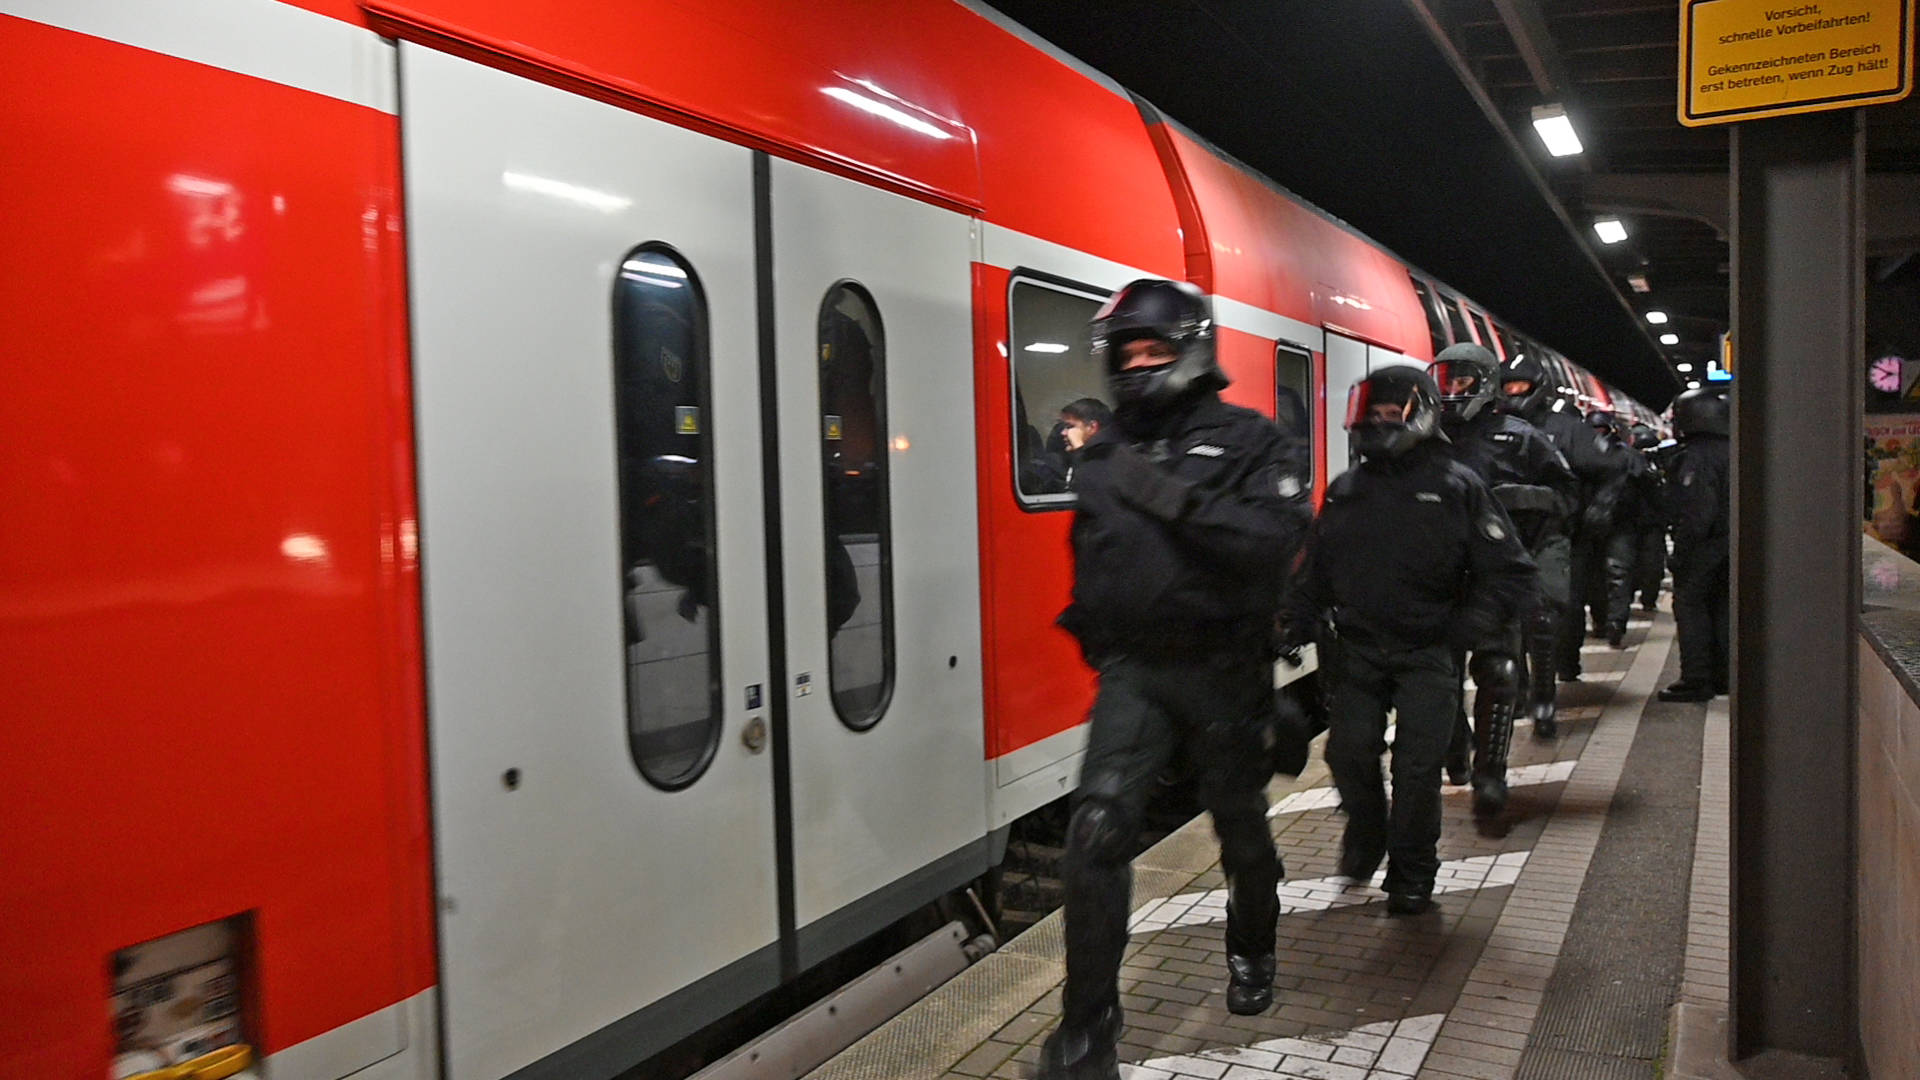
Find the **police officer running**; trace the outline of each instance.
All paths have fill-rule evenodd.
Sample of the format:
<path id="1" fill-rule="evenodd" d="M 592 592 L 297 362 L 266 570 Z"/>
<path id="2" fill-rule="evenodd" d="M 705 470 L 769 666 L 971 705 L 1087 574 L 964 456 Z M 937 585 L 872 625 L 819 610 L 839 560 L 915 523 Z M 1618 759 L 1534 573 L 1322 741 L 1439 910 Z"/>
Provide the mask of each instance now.
<path id="1" fill-rule="evenodd" d="M 1125 285 L 1093 317 L 1092 342 L 1115 400 L 1114 416 L 1079 449 L 1074 474 L 1077 509 L 1071 533 L 1075 562 L 1073 601 L 1058 621 L 1078 638 L 1100 680 L 1079 787 L 1073 797 L 1065 863 L 1066 977 L 1061 1025 L 1044 1043 L 1038 1075 L 1046 1080 L 1111 1080 L 1118 1076 L 1116 1044 L 1121 1025 L 1118 978 L 1131 906 L 1128 864 L 1146 796 L 1162 766 L 1182 747 L 1199 772 L 1199 799 L 1211 813 L 1228 882 L 1228 1009 L 1250 1015 L 1271 1006 L 1280 864 L 1265 818 L 1273 659 L 1269 644 L 1285 575 L 1311 514 L 1282 435 L 1273 423 L 1249 410 L 1222 403 L 1217 392 L 1227 381 L 1216 362 L 1213 326 L 1205 294 L 1188 284 L 1149 279 Z"/>
<path id="2" fill-rule="evenodd" d="M 1533 426 L 1499 409 L 1500 364 L 1489 350 L 1474 343 L 1458 343 L 1442 351 L 1430 369 L 1441 391 L 1442 424 L 1455 459 L 1479 476 L 1511 518 L 1518 535 L 1539 568 L 1541 591 L 1564 596 L 1568 566 L 1565 520 L 1577 496 L 1577 481 L 1561 454 Z M 1458 710 L 1446 769 L 1453 784 L 1467 781 L 1466 751 L 1471 744 L 1475 812 L 1495 815 L 1507 801 L 1506 768 L 1524 677 L 1523 617 L 1504 629 L 1496 646 L 1476 650 L 1463 667 L 1472 674 L 1476 686 L 1472 728 L 1468 728 L 1464 709 Z M 1530 597 L 1526 615 L 1544 603 L 1537 594 Z"/>
<path id="3" fill-rule="evenodd" d="M 1673 538 L 1674 609 L 1681 659 L 1681 678 L 1658 694 L 1661 701 L 1701 702 L 1728 691 L 1730 652 L 1729 576 L 1730 572 L 1730 411 L 1727 397 L 1713 389 L 1699 388 L 1682 393 L 1673 404 L 1673 419 L 1681 443 L 1672 463 L 1666 488 Z"/>
<path id="4" fill-rule="evenodd" d="M 1439 393 L 1431 375 L 1421 368 L 1389 365 L 1356 382 L 1349 394 L 1346 427 L 1362 462 L 1331 483 L 1292 581 L 1282 630 L 1290 643 L 1321 636 L 1330 703 L 1330 728 L 1326 757 L 1347 816 L 1340 873 L 1367 882 L 1385 855 L 1389 913 L 1414 914 L 1430 909 L 1441 823 L 1440 773 L 1454 725 L 1461 685 L 1455 651 L 1495 647 L 1532 588 L 1536 569 L 1515 535 L 1514 526 L 1482 480 L 1447 454 L 1440 428 Z M 1398 712 L 1392 751 L 1393 792 L 1390 808 L 1381 769 L 1388 709 Z M 1332 634 L 1316 634 L 1330 617 Z"/>

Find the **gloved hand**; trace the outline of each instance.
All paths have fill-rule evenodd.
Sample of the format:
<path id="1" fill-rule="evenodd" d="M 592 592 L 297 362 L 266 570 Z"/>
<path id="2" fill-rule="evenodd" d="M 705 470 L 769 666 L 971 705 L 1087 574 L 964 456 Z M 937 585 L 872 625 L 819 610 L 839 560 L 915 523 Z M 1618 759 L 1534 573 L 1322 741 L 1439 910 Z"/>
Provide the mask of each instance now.
<path id="1" fill-rule="evenodd" d="M 1185 510 L 1193 492 L 1191 485 L 1154 466 L 1129 445 L 1101 431 L 1080 450 L 1081 461 L 1076 472 L 1076 486 L 1096 483 L 1105 485 L 1121 500 L 1163 521 L 1177 521 Z"/>

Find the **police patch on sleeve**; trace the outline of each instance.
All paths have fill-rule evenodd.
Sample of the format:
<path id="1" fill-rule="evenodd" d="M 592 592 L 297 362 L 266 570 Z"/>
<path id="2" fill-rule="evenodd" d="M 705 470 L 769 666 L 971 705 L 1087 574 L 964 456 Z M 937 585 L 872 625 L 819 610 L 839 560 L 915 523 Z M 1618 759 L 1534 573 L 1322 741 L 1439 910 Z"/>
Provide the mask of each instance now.
<path id="1" fill-rule="evenodd" d="M 1497 517 L 1490 515 L 1483 517 L 1481 530 L 1488 539 L 1495 542 L 1503 541 L 1507 536 L 1507 531 Z"/>
<path id="2" fill-rule="evenodd" d="M 1277 491 L 1280 496 L 1287 499 L 1293 499 L 1298 497 L 1302 494 L 1303 486 L 1297 478 L 1291 475 L 1283 474 L 1277 484 Z"/>

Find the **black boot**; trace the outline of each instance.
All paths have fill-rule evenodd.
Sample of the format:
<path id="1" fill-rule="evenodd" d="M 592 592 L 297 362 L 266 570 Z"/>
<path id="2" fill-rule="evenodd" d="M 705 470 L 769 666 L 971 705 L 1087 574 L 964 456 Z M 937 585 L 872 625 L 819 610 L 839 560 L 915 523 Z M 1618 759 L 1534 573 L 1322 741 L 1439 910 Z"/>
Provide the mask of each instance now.
<path id="1" fill-rule="evenodd" d="M 1364 844 L 1356 842 L 1350 834 L 1344 838 L 1339 864 L 1339 870 L 1341 875 L 1355 882 L 1362 883 L 1370 882 L 1384 856 L 1384 849 L 1376 844 Z"/>
<path id="2" fill-rule="evenodd" d="M 1508 786 L 1503 776 L 1486 774 L 1474 776 L 1472 782 L 1474 791 L 1473 808 L 1475 814 L 1481 816 L 1495 816 L 1505 809 L 1508 799 Z"/>
<path id="3" fill-rule="evenodd" d="M 1094 1023 L 1085 1026 L 1071 1025 L 1065 1020 L 1044 1042 L 1034 1080 L 1119 1080 L 1117 1040 L 1120 1029 L 1120 1015 L 1117 1007 L 1108 1006 Z"/>
<path id="4" fill-rule="evenodd" d="M 1624 648 L 1624 643 L 1625 629 L 1623 627 L 1610 630 L 1607 637 L 1607 642 L 1610 648 L 1617 650 Z"/>
<path id="5" fill-rule="evenodd" d="M 1658 693 L 1658 699 L 1662 702 L 1705 702 L 1711 700 L 1714 695 L 1713 689 L 1707 686 L 1680 681 L 1673 684 Z"/>
<path id="6" fill-rule="evenodd" d="M 1536 702 L 1531 708 L 1534 734 L 1537 739 L 1553 739 L 1557 734 L 1557 722 L 1556 707 L 1553 702 Z"/>
<path id="7" fill-rule="evenodd" d="M 1273 999 L 1272 985 L 1277 965 L 1273 953 L 1258 956 L 1228 956 L 1229 982 L 1226 996 L 1229 1012 L 1238 1015 L 1258 1015 L 1271 1006 Z"/>
<path id="8" fill-rule="evenodd" d="M 1457 740 L 1449 748 L 1445 761 L 1447 783 L 1453 786 L 1463 786 L 1468 782 L 1470 774 L 1470 746 Z"/>

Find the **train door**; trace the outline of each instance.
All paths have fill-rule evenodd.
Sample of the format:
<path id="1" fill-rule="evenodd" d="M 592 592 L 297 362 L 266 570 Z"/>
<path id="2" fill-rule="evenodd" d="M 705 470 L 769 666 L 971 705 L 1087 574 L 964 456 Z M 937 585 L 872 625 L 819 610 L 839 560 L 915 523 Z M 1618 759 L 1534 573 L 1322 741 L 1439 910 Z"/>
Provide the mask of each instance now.
<path id="1" fill-rule="evenodd" d="M 769 672 L 752 156 L 748 150 L 427 49 L 402 43 L 403 130 L 429 683 L 442 1006 L 450 1078 L 605 1075 L 608 1046 L 644 1052 L 778 982 L 778 914 L 773 773 L 765 730 Z"/>
<path id="2" fill-rule="evenodd" d="M 797 960 L 807 967 L 985 867 L 986 818 L 974 453 L 971 296 L 972 230 L 970 218 L 787 161 L 767 161 L 778 354 L 779 452 L 785 607 L 786 698 Z"/>
<path id="3" fill-rule="evenodd" d="M 1327 329 L 1325 352 L 1327 377 L 1328 405 L 1326 412 L 1327 474 L 1329 481 L 1351 465 L 1351 450 L 1345 426 L 1347 392 L 1355 382 L 1373 370 L 1392 365 L 1426 366 L 1423 361 L 1394 350 L 1367 343 Z"/>
<path id="4" fill-rule="evenodd" d="M 1325 358 L 1328 405 L 1326 412 L 1326 475 L 1330 481 L 1348 468 L 1352 462 L 1348 435 L 1345 427 L 1347 396 L 1351 386 L 1369 372 L 1367 343 L 1329 330 L 1325 337 Z"/>

